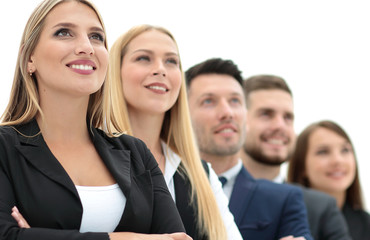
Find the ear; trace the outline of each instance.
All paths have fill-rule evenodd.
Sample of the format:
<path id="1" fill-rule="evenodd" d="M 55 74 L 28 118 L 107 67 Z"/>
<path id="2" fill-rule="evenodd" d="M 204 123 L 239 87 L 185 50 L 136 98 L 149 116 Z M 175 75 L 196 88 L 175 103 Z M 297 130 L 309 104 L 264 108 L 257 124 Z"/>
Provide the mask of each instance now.
<path id="1" fill-rule="evenodd" d="M 36 71 L 36 67 L 34 62 L 34 58 L 35 57 L 31 56 L 28 62 L 27 66 L 27 70 L 29 74 L 31 74 L 35 72 Z"/>

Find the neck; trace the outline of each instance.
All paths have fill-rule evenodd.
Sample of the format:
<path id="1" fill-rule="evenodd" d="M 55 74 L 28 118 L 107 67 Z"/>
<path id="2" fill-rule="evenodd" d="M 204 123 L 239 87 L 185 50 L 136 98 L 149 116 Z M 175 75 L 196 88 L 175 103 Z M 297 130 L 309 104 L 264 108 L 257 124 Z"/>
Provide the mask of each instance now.
<path id="1" fill-rule="evenodd" d="M 257 161 L 251 157 L 247 154 L 245 152 L 242 148 L 240 151 L 240 156 L 243 162 L 243 164 L 248 171 L 254 178 L 259 179 L 263 179 L 272 180 L 276 178 L 280 173 L 280 165 L 278 166 L 273 166 L 264 164 Z"/>
<path id="2" fill-rule="evenodd" d="M 65 100 L 59 98 L 57 102 L 49 101 L 45 104 L 40 100 L 40 105 L 43 112 L 43 119 L 39 114 L 36 118 L 37 121 L 44 138 L 50 142 L 63 142 L 72 144 L 75 142 L 79 142 L 82 140 L 88 140 L 89 136 L 87 126 L 86 119 L 88 100 L 88 98 L 81 99 L 72 101 L 71 99 Z"/>
<path id="3" fill-rule="evenodd" d="M 345 203 L 346 196 L 346 192 L 345 191 L 343 192 L 326 192 L 330 195 L 336 199 L 336 202 L 339 209 L 342 209 Z"/>
<path id="4" fill-rule="evenodd" d="M 222 156 L 209 154 L 202 152 L 201 153 L 201 158 L 206 161 L 212 164 L 212 169 L 213 169 L 217 175 L 219 175 L 225 172 L 233 167 L 238 163 L 239 155 L 237 154 L 226 156 Z"/>
<path id="5" fill-rule="evenodd" d="M 144 142 L 150 150 L 154 156 L 158 163 L 163 173 L 164 173 L 165 160 L 164 155 L 162 149 L 160 135 L 164 118 L 164 114 L 160 115 L 151 115 L 134 113 L 129 111 L 129 117 L 133 134 L 136 137 L 144 141 Z"/>

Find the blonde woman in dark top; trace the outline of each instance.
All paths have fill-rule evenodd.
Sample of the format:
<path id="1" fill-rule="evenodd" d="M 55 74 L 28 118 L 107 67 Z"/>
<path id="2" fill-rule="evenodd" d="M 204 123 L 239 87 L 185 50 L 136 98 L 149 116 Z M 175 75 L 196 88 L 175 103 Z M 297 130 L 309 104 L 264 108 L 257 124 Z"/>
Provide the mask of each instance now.
<path id="1" fill-rule="evenodd" d="M 361 191 L 356 157 L 354 147 L 348 135 L 341 126 L 332 121 L 320 121 L 310 125 L 300 133 L 297 139 L 296 148 L 289 165 L 288 176 L 288 181 L 298 183 L 311 188 L 322 191 L 334 197 L 346 220 L 351 235 L 354 240 L 366 240 L 370 239 L 370 215 L 365 211 Z"/>
<path id="2" fill-rule="evenodd" d="M 27 23 L 21 42 L 10 99 L 6 109 L 1 118 L 0 135 L 0 239 L 13 240 L 127 240 L 132 239 L 191 240 L 184 232 L 184 228 L 160 170 L 153 156 L 142 141 L 108 128 L 106 132 L 101 130 L 104 124 L 111 124 L 107 121 L 106 114 L 114 121 L 115 116 L 109 114 L 110 102 L 102 97 L 107 85 L 108 53 L 104 24 L 97 10 L 91 2 L 84 0 L 44 0 L 33 12 Z"/>
<path id="3" fill-rule="evenodd" d="M 228 239 L 233 240 L 242 239 L 231 214 L 228 208 L 228 202 L 217 176 L 213 170 L 207 165 L 203 166 L 195 140 L 190 118 L 188 107 L 186 88 L 178 47 L 173 35 L 166 28 L 147 25 L 140 25 L 133 27 L 119 37 L 112 46 L 110 50 L 110 63 L 109 72 L 112 86 L 110 87 L 113 106 L 113 111 L 116 116 L 123 116 L 119 119 L 118 126 L 122 129 L 127 129 L 128 133 L 143 140 L 153 153 L 164 175 L 168 187 L 179 211 L 187 233 L 194 239 L 224 240 Z M 204 170 L 208 168 L 209 176 Z"/>

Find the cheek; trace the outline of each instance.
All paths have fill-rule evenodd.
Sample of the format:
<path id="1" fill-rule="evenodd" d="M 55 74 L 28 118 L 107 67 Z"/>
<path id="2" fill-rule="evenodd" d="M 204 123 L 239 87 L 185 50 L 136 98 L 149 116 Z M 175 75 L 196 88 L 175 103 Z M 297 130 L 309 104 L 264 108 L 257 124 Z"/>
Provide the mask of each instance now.
<path id="1" fill-rule="evenodd" d="M 99 50 L 98 55 L 99 61 L 101 66 L 100 66 L 104 72 L 107 72 L 109 57 L 108 56 L 108 52 L 103 46 L 103 48 Z"/>
<path id="2" fill-rule="evenodd" d="M 179 71 L 176 71 L 172 72 L 170 77 L 171 81 L 172 88 L 174 92 L 178 95 L 181 87 L 182 80 L 181 76 L 181 72 Z"/>
<path id="3" fill-rule="evenodd" d="M 353 156 L 352 156 L 349 162 L 349 170 L 352 178 L 354 179 L 354 178 L 356 174 L 356 168 L 357 168 L 355 160 Z"/>
<path id="4" fill-rule="evenodd" d="M 134 88 L 140 85 L 140 79 L 142 79 L 143 73 L 140 71 L 136 71 L 135 68 L 122 68 L 121 71 L 121 79 L 124 93 L 125 92 L 132 92 Z"/>
<path id="5" fill-rule="evenodd" d="M 319 177 L 324 174 L 325 168 L 325 167 L 318 159 L 310 157 L 307 157 L 306 160 L 306 166 L 305 164 L 306 169 L 306 173 L 311 183 L 313 181 Z"/>

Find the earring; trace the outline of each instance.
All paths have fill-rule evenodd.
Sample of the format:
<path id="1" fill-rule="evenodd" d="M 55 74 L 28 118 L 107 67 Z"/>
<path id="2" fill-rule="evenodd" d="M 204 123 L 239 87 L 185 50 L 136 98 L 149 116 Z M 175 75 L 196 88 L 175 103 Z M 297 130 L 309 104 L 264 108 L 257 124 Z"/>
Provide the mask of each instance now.
<path id="1" fill-rule="evenodd" d="M 33 73 L 32 70 L 29 70 L 29 74 L 32 78 Z"/>

